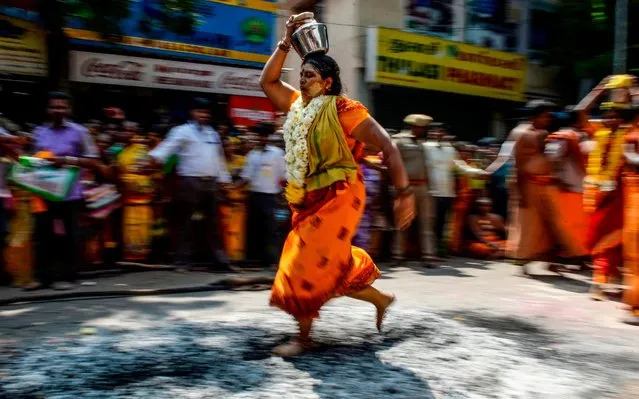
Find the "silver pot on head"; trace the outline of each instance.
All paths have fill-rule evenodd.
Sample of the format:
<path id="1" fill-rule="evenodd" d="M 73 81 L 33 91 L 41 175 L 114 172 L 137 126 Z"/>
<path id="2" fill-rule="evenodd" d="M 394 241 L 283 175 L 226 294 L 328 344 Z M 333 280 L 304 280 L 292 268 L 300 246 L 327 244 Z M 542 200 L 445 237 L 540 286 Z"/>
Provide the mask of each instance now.
<path id="1" fill-rule="evenodd" d="M 318 53 L 326 54 L 329 50 L 329 43 L 327 26 L 313 19 L 296 29 L 291 38 L 292 46 L 302 59 L 306 58 L 308 55 Z"/>

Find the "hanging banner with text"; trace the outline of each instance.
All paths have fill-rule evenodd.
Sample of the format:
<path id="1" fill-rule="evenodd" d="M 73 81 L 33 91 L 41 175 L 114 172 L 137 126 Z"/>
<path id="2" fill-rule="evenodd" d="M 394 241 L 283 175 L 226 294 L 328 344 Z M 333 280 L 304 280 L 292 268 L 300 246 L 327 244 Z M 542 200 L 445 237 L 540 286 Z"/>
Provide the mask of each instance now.
<path id="1" fill-rule="evenodd" d="M 32 22 L 0 15 L 0 23 L 3 27 L 0 31 L 0 73 L 35 76 L 47 76 L 47 62 L 46 35 L 45 31 L 36 24 Z"/>
<path id="2" fill-rule="evenodd" d="M 370 27 L 368 31 L 366 73 L 368 82 L 404 86 L 419 89 L 426 89 L 515 101 L 525 101 L 525 82 L 527 59 L 519 54 L 497 51 L 485 48 L 381 27 Z"/>
<path id="3" fill-rule="evenodd" d="M 164 89 L 262 97 L 265 96 L 260 86 L 259 81 L 261 70 L 244 68 L 229 67 L 216 65 L 181 62 L 106 54 L 72 51 L 70 55 L 70 80 L 77 82 L 131 86 Z"/>

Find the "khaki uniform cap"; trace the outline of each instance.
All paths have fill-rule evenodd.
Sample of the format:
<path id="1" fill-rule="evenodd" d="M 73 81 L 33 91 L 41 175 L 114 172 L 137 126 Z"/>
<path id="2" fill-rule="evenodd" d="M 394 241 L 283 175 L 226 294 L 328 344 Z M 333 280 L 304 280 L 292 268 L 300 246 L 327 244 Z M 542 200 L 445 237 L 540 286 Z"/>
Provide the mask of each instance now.
<path id="1" fill-rule="evenodd" d="M 431 123 L 433 119 L 429 116 L 421 114 L 410 114 L 404 119 L 404 123 L 405 123 L 412 126 L 422 127 L 426 127 Z"/>

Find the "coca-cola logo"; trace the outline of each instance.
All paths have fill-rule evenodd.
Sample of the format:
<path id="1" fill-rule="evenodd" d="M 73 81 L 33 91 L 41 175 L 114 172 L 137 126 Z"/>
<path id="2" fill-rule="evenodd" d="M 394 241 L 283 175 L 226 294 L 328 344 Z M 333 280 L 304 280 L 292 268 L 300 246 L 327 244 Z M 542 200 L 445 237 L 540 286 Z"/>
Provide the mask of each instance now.
<path id="1" fill-rule="evenodd" d="M 256 91 L 262 91 L 259 83 L 259 75 L 258 73 L 247 75 L 242 74 L 242 75 L 235 74 L 234 72 L 226 72 L 221 75 L 217 83 L 218 88 L 222 89 L 233 90 Z"/>
<path id="2" fill-rule="evenodd" d="M 130 61 L 123 61 L 116 63 L 103 62 L 103 60 L 99 58 L 90 58 L 84 62 L 81 69 L 81 73 L 84 77 L 93 78 L 105 78 L 132 81 L 142 81 L 144 77 L 144 72 L 142 71 L 146 64 Z"/>

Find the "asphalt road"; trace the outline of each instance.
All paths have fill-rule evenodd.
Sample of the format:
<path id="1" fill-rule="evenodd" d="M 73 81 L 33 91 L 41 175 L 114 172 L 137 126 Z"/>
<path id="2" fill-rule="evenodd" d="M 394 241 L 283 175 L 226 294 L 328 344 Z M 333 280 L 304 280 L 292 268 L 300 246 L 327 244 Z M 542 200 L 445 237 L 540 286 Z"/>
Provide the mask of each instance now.
<path id="1" fill-rule="evenodd" d="M 426 398 L 639 398 L 639 329 L 618 323 L 622 314 L 615 302 L 592 303 L 586 295 L 588 285 L 584 276 L 559 277 L 541 271 L 532 279 L 517 277 L 513 266 L 455 259 L 437 271 L 416 267 L 389 268 L 375 286 L 395 293 L 399 300 L 389 313 L 383 335 L 375 332 L 373 307 L 350 299 L 335 299 L 324 309 L 313 333 L 319 348 L 296 359 L 282 359 L 271 356 L 271 349 L 296 332 L 291 317 L 267 306 L 269 292 L 231 292 L 25 304 L 0 308 L 0 398 Z"/>

